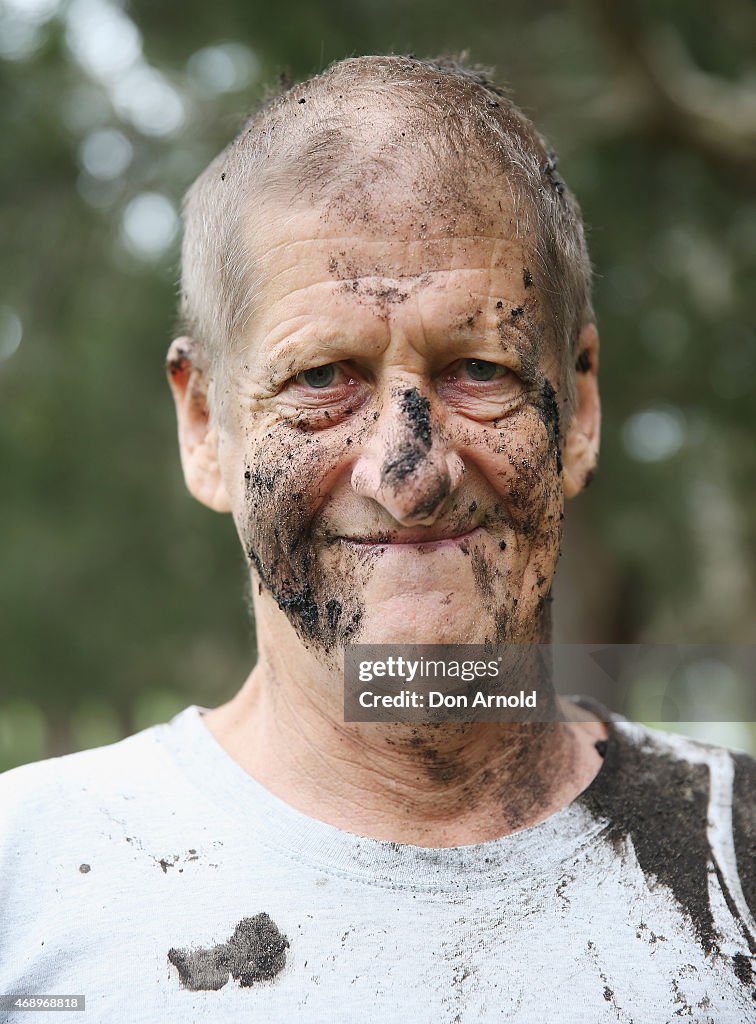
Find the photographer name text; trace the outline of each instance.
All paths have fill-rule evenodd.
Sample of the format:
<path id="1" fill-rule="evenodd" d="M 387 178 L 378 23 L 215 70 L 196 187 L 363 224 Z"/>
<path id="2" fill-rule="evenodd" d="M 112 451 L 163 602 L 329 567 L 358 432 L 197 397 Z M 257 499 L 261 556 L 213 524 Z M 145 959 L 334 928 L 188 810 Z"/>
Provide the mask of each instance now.
<path id="1" fill-rule="evenodd" d="M 537 691 L 503 694 L 488 694 L 478 690 L 473 694 L 450 694 L 439 691 L 429 691 L 425 694 L 412 690 L 403 690 L 395 694 L 378 694 L 369 690 L 359 692 L 358 699 L 361 708 L 451 708 L 458 709 L 471 707 L 500 708 L 537 708 Z"/>

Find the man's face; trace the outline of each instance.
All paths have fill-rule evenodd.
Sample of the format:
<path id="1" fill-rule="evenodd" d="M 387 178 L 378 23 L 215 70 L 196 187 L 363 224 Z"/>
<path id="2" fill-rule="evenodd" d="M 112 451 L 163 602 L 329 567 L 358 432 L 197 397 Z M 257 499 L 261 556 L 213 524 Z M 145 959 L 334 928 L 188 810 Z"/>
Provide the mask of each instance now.
<path id="1" fill-rule="evenodd" d="M 267 206 L 255 219 L 255 248 L 264 282 L 258 309 L 232 366 L 218 451 L 220 468 L 240 538 L 255 576 L 256 617 L 284 614 L 306 646 L 335 654 L 344 642 L 478 643 L 546 639 L 547 600 L 560 544 L 563 495 L 559 446 L 564 392 L 562 359 L 554 343 L 531 252 L 532 238 L 520 238 L 499 191 L 452 211 L 441 203 L 413 208 L 410 194 L 399 190 L 362 218 L 335 208 Z"/>

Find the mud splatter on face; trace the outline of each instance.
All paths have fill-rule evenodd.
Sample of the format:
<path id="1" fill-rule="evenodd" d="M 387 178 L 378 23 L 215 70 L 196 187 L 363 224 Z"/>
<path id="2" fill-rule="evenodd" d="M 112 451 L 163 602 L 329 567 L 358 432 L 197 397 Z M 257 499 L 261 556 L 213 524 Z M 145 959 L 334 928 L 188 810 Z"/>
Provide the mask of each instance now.
<path id="1" fill-rule="evenodd" d="M 297 250 L 275 244 L 264 257 L 269 313 L 259 323 L 261 381 L 267 382 L 271 363 L 280 362 L 275 381 L 305 365 L 340 360 L 355 372 L 355 391 L 335 385 L 332 394 L 257 388 L 254 365 L 242 385 L 256 404 L 255 415 L 240 413 L 232 475 L 246 475 L 234 516 L 264 604 L 271 595 L 308 649 L 334 654 L 344 643 L 387 634 L 420 643 L 420 634 L 466 642 L 545 640 L 548 629 L 548 588 L 558 553 L 562 496 L 559 411 L 547 314 L 537 289 L 525 277 L 533 246 L 512 239 L 492 257 L 494 232 L 502 233 L 502 205 L 485 195 L 474 209 L 466 196 L 453 211 L 434 178 L 433 189 L 408 189 L 409 200 L 389 195 L 368 224 L 344 219 L 341 193 L 302 211 Z M 523 381 L 522 397 L 516 383 L 500 402 L 498 392 L 447 383 L 444 360 L 472 348 L 460 330 Z M 464 533 L 457 570 L 445 548 L 402 553 L 411 571 L 400 570 L 399 551 L 379 546 L 400 543 L 408 526 L 452 537 Z M 322 326 L 303 338 L 303 356 L 271 355 L 263 339 L 296 318 Z M 434 357 L 410 375 L 403 353 L 406 343 L 421 352 L 426 341 Z M 428 612 L 435 593 L 448 602 L 441 617 Z M 308 289 L 317 287 L 326 299 L 315 311 Z M 497 328 L 508 357 L 499 360 L 495 349 Z M 389 326 L 382 322 L 384 303 L 392 303 Z M 417 290 L 424 283 L 417 304 L 402 297 Z M 430 578 L 437 559 L 442 580 Z M 470 280 L 480 281 L 480 291 L 470 291 Z"/>
<path id="2" fill-rule="evenodd" d="M 430 403 L 428 399 L 420 394 L 417 388 L 413 387 L 403 391 L 401 397 L 401 405 L 402 411 L 410 426 L 413 436 L 426 448 L 430 448 L 431 442 Z"/>
<path id="3" fill-rule="evenodd" d="M 375 301 L 384 316 L 388 311 L 388 307 L 405 302 L 410 294 L 408 290 L 402 290 L 395 286 L 374 287 L 356 279 L 345 283 L 341 286 L 343 291 Z"/>
<path id="4" fill-rule="evenodd" d="M 494 596 L 494 578 L 500 574 L 497 566 L 491 564 L 485 557 L 480 549 L 476 547 L 472 550 L 471 557 L 471 562 L 473 574 L 481 593 L 485 598 L 491 600 Z"/>
<path id="5" fill-rule="evenodd" d="M 419 392 L 415 386 L 398 392 L 402 420 L 406 428 L 406 433 L 387 455 L 381 468 L 381 484 L 396 491 L 418 467 L 426 457 L 432 446 L 432 432 L 429 400 Z M 451 485 L 448 475 L 439 470 L 436 486 L 424 487 L 425 496 L 416 503 L 411 513 L 413 518 L 420 519 L 430 515 L 450 493 Z"/>
<path id="6" fill-rule="evenodd" d="M 562 500 L 556 430 L 544 430 L 543 388 L 533 381 L 543 380 L 524 359 L 523 382 L 529 397 L 516 411 L 475 436 L 475 445 L 500 466 L 501 496 L 495 504 L 477 502 L 477 518 L 498 540 L 495 546 L 477 544 L 474 537 L 466 547 L 475 583 L 486 606 L 494 609 L 494 629 L 484 637 L 484 642 L 504 643 L 525 639 L 544 642 L 550 637 L 550 586 L 561 538 Z"/>
<path id="7" fill-rule="evenodd" d="M 534 396 L 532 400 L 546 429 L 558 474 L 562 471 L 561 435 L 559 401 L 555 384 L 545 373 L 546 365 L 556 363 L 557 385 L 563 388 L 565 384 L 564 376 L 566 369 L 562 353 L 558 351 L 553 331 L 540 306 L 537 292 L 533 292 L 521 304 L 510 309 L 508 317 L 501 317 L 496 321 L 502 346 L 506 350 L 512 349 L 517 353 L 520 363 L 520 372 L 524 385 Z M 523 272 L 523 282 L 526 289 L 532 286 L 532 275 L 526 267 Z M 526 340 L 525 344 L 517 342 L 511 334 L 514 326 Z M 496 303 L 497 309 L 502 308 L 503 303 Z"/>
<path id="8" fill-rule="evenodd" d="M 305 642 L 311 641 L 324 650 L 354 638 L 364 613 L 355 587 L 345 585 L 343 574 L 330 573 L 322 558 L 323 549 L 331 539 L 325 526 L 317 520 L 320 475 L 330 464 L 318 435 L 303 431 L 283 422 L 268 432 L 253 461 L 247 463 L 244 472 L 246 516 L 239 528 L 250 565 L 254 568 L 261 584 L 273 598 Z M 359 577 L 359 565 L 353 564 L 352 579 Z"/>
<path id="9" fill-rule="evenodd" d="M 262 912 L 252 917 L 243 918 L 238 924 L 228 941 L 208 948 L 188 949 L 171 948 L 167 955 L 169 962 L 177 968 L 182 987 L 193 991 L 221 989 L 228 981 L 229 975 L 243 987 L 249 987 L 257 983 L 275 978 L 284 969 L 289 942 L 266 912 Z"/>
<path id="10" fill-rule="evenodd" d="M 430 449 L 432 441 L 430 418 L 430 402 L 418 392 L 417 388 L 410 388 L 400 392 L 400 403 L 404 421 L 409 428 L 409 434 L 387 455 L 381 470 L 382 481 L 390 486 L 395 487 L 414 471 Z"/>
<path id="11" fill-rule="evenodd" d="M 387 457 L 381 469 L 382 480 L 387 484 L 395 487 L 414 471 L 426 453 L 427 449 L 413 443 L 404 442 L 398 445 Z"/>
<path id="12" fill-rule="evenodd" d="M 556 460 L 557 473 L 561 473 L 562 469 L 560 427 L 560 419 L 555 390 L 551 382 L 547 378 L 542 385 L 536 403 L 537 408 L 548 433 L 550 444 Z"/>

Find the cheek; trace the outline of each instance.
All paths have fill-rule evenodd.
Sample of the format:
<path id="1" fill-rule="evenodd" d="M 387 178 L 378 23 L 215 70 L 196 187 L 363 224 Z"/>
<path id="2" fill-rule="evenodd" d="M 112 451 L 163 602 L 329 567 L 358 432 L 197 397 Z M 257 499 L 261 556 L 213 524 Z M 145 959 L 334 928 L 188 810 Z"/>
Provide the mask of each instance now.
<path id="1" fill-rule="evenodd" d="M 239 461 L 241 476 L 236 489 L 240 496 L 235 515 L 238 532 L 250 566 L 258 577 L 260 594 L 264 590 L 273 598 L 302 639 L 327 649 L 354 636 L 363 614 L 353 595 L 341 593 L 345 589 L 324 570 L 319 550 L 325 540 L 318 529 L 319 512 L 341 465 L 339 450 L 319 436 L 304 434 L 283 424 L 266 431 L 257 444 L 249 445 Z"/>
<path id="2" fill-rule="evenodd" d="M 496 641 L 503 642 L 525 639 L 543 641 L 549 636 L 550 587 L 558 558 L 562 532 L 563 491 L 553 433 L 545 424 L 540 410 L 531 405 L 522 409 L 498 428 L 487 427 L 476 435 L 471 456 L 492 490 L 499 496 L 489 520 L 493 533 L 501 537 L 499 551 L 492 557 L 489 551 L 480 551 L 473 565 L 477 584 L 489 603 L 496 604 Z"/>
<path id="3" fill-rule="evenodd" d="M 317 438 L 301 435 L 284 426 L 268 430 L 256 443 L 248 445 L 237 462 L 238 523 L 243 541 L 257 546 L 260 557 L 264 556 L 266 568 L 275 568 L 274 564 L 291 557 L 309 532 L 311 521 L 317 510 L 331 463 Z"/>
<path id="4" fill-rule="evenodd" d="M 489 484 L 504 499 L 503 506 L 507 518 L 526 535 L 548 529 L 554 518 L 558 521 L 562 500 L 561 468 L 553 432 L 547 429 L 538 410 L 531 406 L 526 406 L 497 428 L 488 426 L 476 433 L 470 455 Z"/>

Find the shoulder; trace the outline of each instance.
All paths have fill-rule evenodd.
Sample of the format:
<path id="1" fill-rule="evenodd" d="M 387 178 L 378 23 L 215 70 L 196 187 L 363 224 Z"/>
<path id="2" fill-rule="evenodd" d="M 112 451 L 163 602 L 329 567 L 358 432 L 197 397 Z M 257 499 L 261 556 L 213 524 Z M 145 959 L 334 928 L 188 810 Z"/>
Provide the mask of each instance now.
<path id="1" fill-rule="evenodd" d="M 756 760 L 748 754 L 673 732 L 647 726 L 611 711 L 596 700 L 578 696 L 573 701 L 607 724 L 609 733 L 605 769 L 600 774 L 602 783 L 611 778 L 624 785 L 670 781 L 683 775 L 687 777 L 689 785 L 677 795 L 683 797 L 708 791 L 710 781 L 715 783 L 715 798 L 723 786 L 734 800 L 747 799 L 749 787 L 752 795 Z"/>
<path id="2" fill-rule="evenodd" d="M 109 795 L 143 787 L 159 751 L 158 735 L 165 726 L 154 726 L 117 742 L 104 746 L 34 762 L 0 773 L 0 846 L 9 841 L 18 830 L 27 831 L 33 829 L 35 821 L 49 824 L 51 819 L 72 817 L 86 805 L 103 801 Z"/>
<path id="3" fill-rule="evenodd" d="M 611 716 L 605 765 L 596 780 L 595 796 L 598 803 L 609 803 L 621 794 L 624 803 L 636 801 L 639 813 L 644 808 L 650 813 L 677 806 L 711 815 L 736 810 L 740 816 L 753 822 L 753 796 L 756 779 L 756 760 L 747 754 L 629 721 L 619 716 Z"/>
<path id="4" fill-rule="evenodd" d="M 129 870 L 134 849 L 147 850 L 146 862 L 151 866 L 164 856 L 160 838 L 173 819 L 171 807 L 181 798 L 183 807 L 192 804 L 181 788 L 181 776 L 170 760 L 169 745 L 161 741 L 169 724 L 153 726 L 113 744 L 19 766 L 0 775 L 0 918 L 19 920 L 28 916 L 29 893 L 36 893 L 41 901 L 52 900 L 55 905 L 75 896 L 78 881 L 93 863 L 108 865 L 112 877 Z"/>
<path id="5" fill-rule="evenodd" d="M 756 760 L 749 754 L 675 733 L 653 728 L 615 716 L 609 728 L 619 755 L 617 767 L 627 783 L 627 775 L 631 774 L 636 778 L 668 785 L 684 777 L 689 785 L 676 794 L 681 799 L 691 798 L 695 794 L 705 794 L 710 802 L 753 807 L 754 783 L 756 779 Z"/>
<path id="6" fill-rule="evenodd" d="M 749 755 L 628 721 L 611 715 L 605 765 L 581 798 L 590 811 L 605 822 L 605 837 L 620 845 L 629 839 L 642 869 L 670 886 L 685 905 L 704 907 L 699 913 L 708 918 L 707 880 L 710 869 L 719 875 L 721 883 L 744 897 L 752 913 L 756 896 L 754 881 L 754 802 L 756 763 Z"/>
<path id="7" fill-rule="evenodd" d="M 673 760 L 683 760 L 699 763 L 707 763 L 725 756 L 729 758 L 742 758 L 754 765 L 756 760 L 746 753 L 670 731 L 650 727 L 638 722 L 628 720 L 620 715 L 611 714 L 610 731 L 620 734 L 628 744 L 653 752 L 658 752 Z"/>

